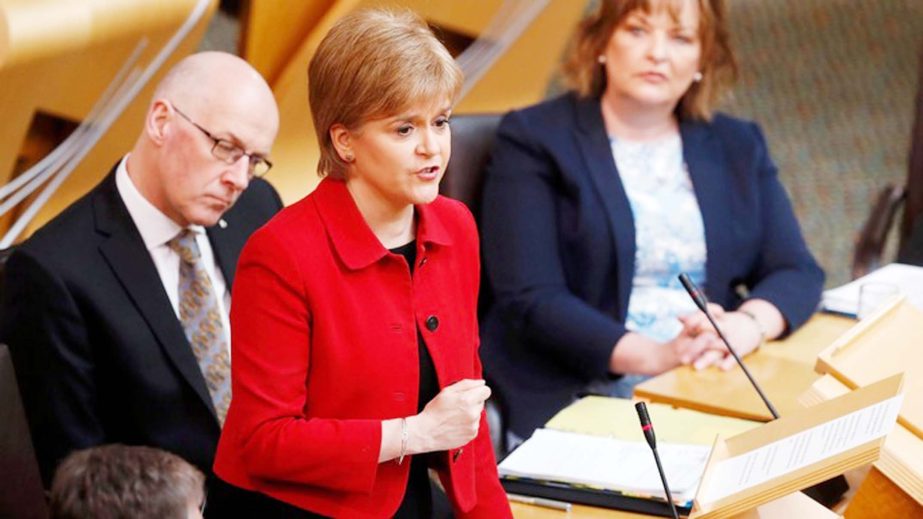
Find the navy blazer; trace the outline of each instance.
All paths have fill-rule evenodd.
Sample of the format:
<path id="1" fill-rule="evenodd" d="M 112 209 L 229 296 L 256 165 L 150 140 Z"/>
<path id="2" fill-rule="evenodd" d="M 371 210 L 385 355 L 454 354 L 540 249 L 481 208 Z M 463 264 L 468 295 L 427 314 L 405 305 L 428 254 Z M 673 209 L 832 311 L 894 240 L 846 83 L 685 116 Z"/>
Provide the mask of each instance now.
<path id="1" fill-rule="evenodd" d="M 607 377 L 611 350 L 626 331 L 624 325 L 634 272 L 635 235 L 631 208 L 614 162 L 598 99 L 565 95 L 503 117 L 486 175 L 482 212 L 483 252 L 488 277 L 496 300 L 484 323 L 482 353 L 485 369 L 499 392 L 513 431 L 527 436 L 591 381 Z M 789 200 L 779 180 L 760 129 L 754 124 L 718 114 L 710 122 L 680 121 L 683 150 L 704 223 L 707 252 L 705 291 L 711 301 L 733 309 L 742 303 L 741 286 L 753 298 L 768 300 L 780 310 L 791 331 L 804 323 L 817 307 L 824 276 L 805 244 Z"/>

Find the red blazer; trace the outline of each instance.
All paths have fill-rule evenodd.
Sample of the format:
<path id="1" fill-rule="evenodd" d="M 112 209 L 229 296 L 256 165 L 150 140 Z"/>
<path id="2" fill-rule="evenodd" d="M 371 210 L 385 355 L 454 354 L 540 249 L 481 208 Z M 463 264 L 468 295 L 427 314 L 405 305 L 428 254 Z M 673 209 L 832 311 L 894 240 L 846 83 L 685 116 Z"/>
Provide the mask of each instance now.
<path id="1" fill-rule="evenodd" d="M 323 515 L 354 517 L 392 517 L 401 502 L 408 480 L 410 461 L 378 463 L 382 420 L 416 414 L 419 370 L 416 330 L 418 326 L 433 359 L 440 388 L 466 378 L 482 378 L 476 309 L 479 280 L 478 238 L 473 218 L 463 204 L 441 197 L 428 205 L 417 207 L 417 263 L 413 278 L 403 257 L 386 251 L 365 222 L 343 182 L 325 178 L 311 195 L 284 210 L 250 238 L 240 257 L 232 296 L 232 402 L 216 454 L 215 472 L 226 481 Z M 507 517 L 511 515 L 498 475 L 484 413 L 477 438 L 459 450 L 442 454 L 439 475 L 456 512 L 461 517 Z"/>

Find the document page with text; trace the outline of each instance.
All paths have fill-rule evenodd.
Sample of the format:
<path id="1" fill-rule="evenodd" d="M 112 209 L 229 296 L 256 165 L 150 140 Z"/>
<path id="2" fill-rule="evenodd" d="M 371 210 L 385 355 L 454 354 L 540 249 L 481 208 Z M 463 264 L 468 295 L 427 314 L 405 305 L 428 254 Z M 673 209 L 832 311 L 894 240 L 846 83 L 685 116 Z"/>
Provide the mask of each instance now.
<path id="1" fill-rule="evenodd" d="M 753 487 L 788 473 L 793 472 L 887 435 L 895 425 L 904 395 L 899 395 L 769 444 L 741 455 L 723 460 L 716 464 L 701 498 L 702 502 L 711 503 Z"/>

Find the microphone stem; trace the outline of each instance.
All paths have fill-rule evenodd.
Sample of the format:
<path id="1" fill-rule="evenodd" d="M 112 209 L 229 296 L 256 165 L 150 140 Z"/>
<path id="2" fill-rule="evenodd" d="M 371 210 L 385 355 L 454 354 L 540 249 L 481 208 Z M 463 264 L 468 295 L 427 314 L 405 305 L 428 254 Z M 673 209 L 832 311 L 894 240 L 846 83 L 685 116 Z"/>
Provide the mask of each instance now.
<path id="1" fill-rule="evenodd" d="M 668 483 L 667 484 L 665 473 L 662 467 L 660 458 L 657 449 L 653 448 L 652 450 L 654 454 L 655 461 L 657 466 L 659 475 L 661 479 L 666 495 L 667 500 L 670 505 L 674 519 L 679 519 L 678 513 L 675 506 Z"/>
<path id="2" fill-rule="evenodd" d="M 723 334 L 721 330 L 715 322 L 710 313 L 706 311 L 705 315 L 727 347 L 729 351 L 736 361 L 770 412 L 774 419 L 779 419 L 779 414 L 763 392 L 738 354 Z"/>

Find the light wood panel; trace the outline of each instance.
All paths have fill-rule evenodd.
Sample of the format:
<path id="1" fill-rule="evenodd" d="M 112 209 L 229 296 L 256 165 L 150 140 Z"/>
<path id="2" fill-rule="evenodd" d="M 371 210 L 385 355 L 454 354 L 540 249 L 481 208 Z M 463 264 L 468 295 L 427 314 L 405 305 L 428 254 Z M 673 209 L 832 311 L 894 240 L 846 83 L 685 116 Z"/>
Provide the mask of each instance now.
<path id="1" fill-rule="evenodd" d="M 329 9 L 335 4 L 337 0 L 244 0 L 240 19 L 241 25 L 240 55 L 258 70 L 270 84 L 274 83 L 282 71 L 288 64 L 304 41 Z"/>
<path id="2" fill-rule="evenodd" d="M 844 514 L 847 519 L 861 519 L 877 517 L 898 518 L 904 518 L 923 517 L 923 505 L 917 502 L 904 492 L 879 470 L 873 467 L 863 482 Z"/>
<path id="3" fill-rule="evenodd" d="M 368 6 L 400 6 L 413 8 L 432 23 L 476 36 L 475 27 L 480 32 L 500 6 L 501 0 L 485 0 L 474 2 L 455 0 L 436 2 L 425 0 L 388 1 L 366 0 L 339 0 L 329 7 L 273 82 L 273 88 L 282 114 L 279 135 L 273 149 L 274 167 L 268 179 L 277 187 L 286 203 L 294 202 L 310 192 L 319 181 L 315 171 L 319 153 L 307 102 L 306 70 L 309 60 L 320 41 L 335 21 L 353 9 Z M 544 99 L 550 79 L 555 72 L 571 32 L 583 11 L 584 3 L 567 0 L 551 0 L 548 6 L 458 105 L 455 113 L 502 112 Z"/>
<path id="4" fill-rule="evenodd" d="M 745 363 L 770 400 L 782 415 L 801 407 L 797 399 L 819 376 L 814 371 L 813 366 L 818 353 L 847 331 L 856 321 L 846 318 L 818 313 L 801 329 L 783 341 L 771 342 L 744 359 Z M 736 367 L 726 373 L 713 367 L 698 372 L 690 367 L 680 367 L 641 383 L 634 389 L 637 397 L 722 415 L 755 420 L 769 421 L 772 417 L 740 368 Z"/>
<path id="5" fill-rule="evenodd" d="M 888 436 L 882 449 L 880 458 L 874 465 L 846 508 L 846 516 L 855 518 L 870 517 L 923 517 L 923 440 L 898 422 Z M 831 375 L 823 375 L 800 399 L 807 407 L 836 397 L 851 391 L 849 387 Z M 905 391 L 907 381 L 905 375 Z"/>
<path id="6" fill-rule="evenodd" d="M 73 17 L 75 28 L 69 37 L 61 36 L 47 47 L 38 49 L 30 36 L 7 36 L 10 46 L 24 40 L 29 50 L 8 50 L 8 65 L 0 69 L 0 113 L 5 114 L 0 129 L 0 184 L 7 182 L 33 116 L 36 110 L 75 121 L 81 121 L 142 38 L 147 38 L 148 44 L 140 56 L 139 65 L 146 66 L 188 16 L 198 0 L 164 0 L 157 2 L 142 0 L 32 0 L 2 0 L 0 6 L 4 20 L 42 21 L 41 12 L 47 12 L 50 20 L 56 20 L 62 15 L 56 11 L 61 8 Z M 139 132 L 153 88 L 164 71 L 177 61 L 195 50 L 219 0 L 210 0 L 207 12 L 158 73 L 118 119 L 42 210 L 20 239 L 24 238 L 94 186 L 123 154 L 130 150 Z M 26 3 L 31 11 L 28 17 L 20 13 Z M 47 27 L 35 28 L 44 35 Z M 26 31 L 25 26 L 12 31 Z"/>
<path id="7" fill-rule="evenodd" d="M 851 388 L 863 387 L 896 373 L 906 373 L 906 394 L 899 421 L 923 440 L 923 346 L 923 329 L 920 325 L 923 320 L 923 312 L 905 300 L 900 299 L 891 305 L 883 308 L 863 321 L 840 339 L 819 354 L 815 370 L 822 373 L 829 373 Z"/>

